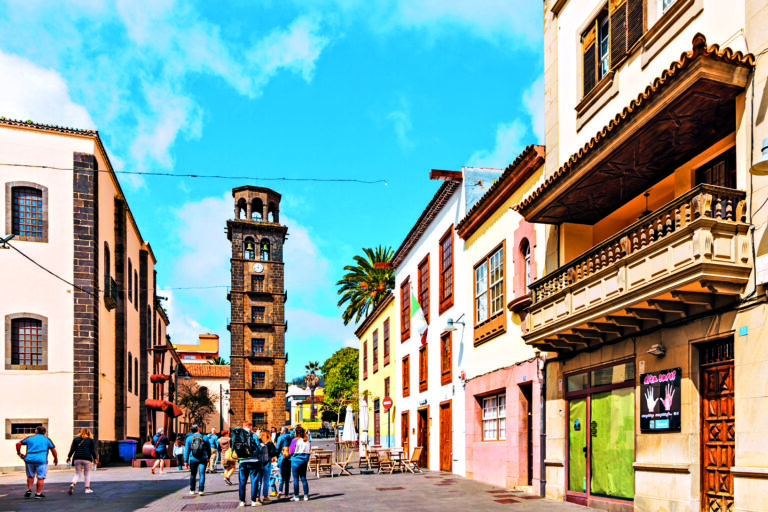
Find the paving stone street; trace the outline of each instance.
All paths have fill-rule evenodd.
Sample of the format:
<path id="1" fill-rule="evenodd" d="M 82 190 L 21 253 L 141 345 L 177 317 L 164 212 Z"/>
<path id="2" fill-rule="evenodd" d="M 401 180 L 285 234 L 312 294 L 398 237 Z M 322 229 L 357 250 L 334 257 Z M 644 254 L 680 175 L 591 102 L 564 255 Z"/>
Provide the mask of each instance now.
<path id="1" fill-rule="evenodd" d="M 586 511 L 590 509 L 574 505 L 554 502 L 523 493 L 494 487 L 446 473 L 438 473 L 378 475 L 361 474 L 355 467 L 350 476 L 332 478 L 325 476 L 318 479 L 313 475 L 309 477 L 310 501 L 294 503 L 284 500 L 268 504 L 274 510 L 394 511 L 405 510 L 434 511 L 466 510 L 479 511 L 507 510 L 512 511 Z M 163 476 L 151 475 L 149 470 L 124 467 L 113 467 L 99 470 L 92 474 L 93 494 L 84 494 L 81 482 L 72 496 L 67 495 L 68 484 L 74 473 L 70 470 L 51 471 L 46 482 L 44 501 L 24 498 L 25 485 L 23 472 L 0 475 L 0 511 L 48 510 L 63 511 L 103 510 L 112 512 L 142 510 L 163 511 L 191 511 L 236 509 L 238 505 L 237 486 L 226 486 L 220 473 L 207 475 L 205 496 L 188 496 L 188 472 L 173 469 Z"/>

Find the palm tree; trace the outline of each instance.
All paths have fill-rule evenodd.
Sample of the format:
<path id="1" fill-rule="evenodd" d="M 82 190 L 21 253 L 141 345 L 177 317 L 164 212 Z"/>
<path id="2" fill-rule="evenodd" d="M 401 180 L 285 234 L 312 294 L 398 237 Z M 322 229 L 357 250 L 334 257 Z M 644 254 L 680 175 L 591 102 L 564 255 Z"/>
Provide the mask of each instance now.
<path id="1" fill-rule="evenodd" d="M 358 255 L 354 256 L 355 265 L 348 265 L 343 268 L 347 273 L 337 283 L 338 288 L 337 293 L 342 296 L 336 305 L 340 307 L 346 304 L 346 309 L 341 313 L 345 326 L 354 319 L 355 324 L 384 299 L 393 288 L 395 283 L 394 270 L 390 264 L 394 253 L 391 247 L 380 246 L 374 249 L 370 248 L 363 248 L 364 256 Z"/>
<path id="2" fill-rule="evenodd" d="M 310 421 L 315 421 L 315 413 L 314 396 L 315 390 L 318 386 L 319 382 L 319 378 L 315 372 L 320 370 L 319 362 L 315 361 L 316 362 L 309 362 L 305 367 L 307 373 L 304 378 L 305 385 L 310 391 L 311 400 L 310 403 Z"/>
<path id="3" fill-rule="evenodd" d="M 210 365 L 227 365 L 230 363 L 218 355 L 213 359 L 206 362 Z"/>

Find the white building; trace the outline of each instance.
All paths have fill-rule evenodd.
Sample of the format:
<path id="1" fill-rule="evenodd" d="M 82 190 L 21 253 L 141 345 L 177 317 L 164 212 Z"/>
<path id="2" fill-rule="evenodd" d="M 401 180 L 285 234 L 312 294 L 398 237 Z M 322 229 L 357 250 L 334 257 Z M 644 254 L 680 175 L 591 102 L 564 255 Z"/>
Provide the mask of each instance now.
<path id="1" fill-rule="evenodd" d="M 395 304 L 399 325 L 394 327 L 397 359 L 394 411 L 398 416 L 396 442 L 412 453 L 415 446 L 423 446 L 422 466 L 464 475 L 466 471 L 464 394 L 463 373 L 465 366 L 466 343 L 471 341 L 471 334 L 465 334 L 462 328 L 450 332 L 445 329 L 448 319 L 458 320 L 465 314 L 463 297 L 470 293 L 465 275 L 458 270 L 464 267 L 463 242 L 455 233 L 454 227 L 464 217 L 467 201 L 472 205 L 502 172 L 490 169 L 465 169 L 462 171 L 432 171 L 430 179 L 445 180 L 394 255 L 393 262 L 396 277 Z M 411 297 L 412 293 L 422 306 L 429 326 L 424 340 L 411 325 Z"/>

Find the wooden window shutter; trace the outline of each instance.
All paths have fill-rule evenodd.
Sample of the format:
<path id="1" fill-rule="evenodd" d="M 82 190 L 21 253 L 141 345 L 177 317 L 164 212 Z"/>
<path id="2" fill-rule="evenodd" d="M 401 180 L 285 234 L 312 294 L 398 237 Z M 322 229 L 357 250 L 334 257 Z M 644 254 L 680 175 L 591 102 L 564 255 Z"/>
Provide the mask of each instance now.
<path id="1" fill-rule="evenodd" d="M 583 95 L 585 96 L 595 87 L 597 80 L 597 27 L 596 22 L 591 29 L 583 36 L 582 46 L 583 50 Z"/>
<path id="2" fill-rule="evenodd" d="M 640 40 L 645 30 L 645 0 L 627 0 L 627 51 L 631 50 L 634 45 Z"/>
<path id="3" fill-rule="evenodd" d="M 610 31 L 610 66 L 612 70 L 621 63 L 626 55 L 627 51 L 627 0 L 609 0 L 609 7 Z"/>

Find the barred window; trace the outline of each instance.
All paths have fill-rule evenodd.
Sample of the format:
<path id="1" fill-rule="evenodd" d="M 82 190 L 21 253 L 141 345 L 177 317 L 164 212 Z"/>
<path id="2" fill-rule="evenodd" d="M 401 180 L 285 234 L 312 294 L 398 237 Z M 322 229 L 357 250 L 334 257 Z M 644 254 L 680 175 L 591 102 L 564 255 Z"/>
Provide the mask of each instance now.
<path id="1" fill-rule="evenodd" d="M 28 318 L 20 318 L 11 320 L 11 365 L 30 365 L 39 366 L 43 364 L 43 342 L 42 321 Z"/>
<path id="2" fill-rule="evenodd" d="M 483 413 L 482 417 L 483 437 L 483 441 L 506 440 L 506 421 L 505 394 L 501 394 L 483 398 Z"/>
<path id="3" fill-rule="evenodd" d="M 252 355 L 263 354 L 265 351 L 265 339 L 261 338 L 252 338 Z"/>
<path id="4" fill-rule="evenodd" d="M 265 385 L 265 372 L 252 372 L 252 388 L 263 388 Z"/>
<path id="5" fill-rule="evenodd" d="M 30 187 L 13 187 L 12 192 L 12 233 L 19 236 L 38 238 L 43 238 L 43 195 L 41 190 Z"/>

